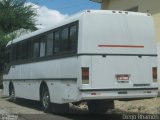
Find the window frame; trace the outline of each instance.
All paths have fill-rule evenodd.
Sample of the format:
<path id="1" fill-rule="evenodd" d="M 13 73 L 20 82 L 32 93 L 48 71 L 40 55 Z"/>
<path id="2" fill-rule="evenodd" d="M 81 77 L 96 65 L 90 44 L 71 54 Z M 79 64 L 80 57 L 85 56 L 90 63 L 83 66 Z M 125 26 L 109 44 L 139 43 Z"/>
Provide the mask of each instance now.
<path id="1" fill-rule="evenodd" d="M 79 26 L 79 22 L 77 19 L 77 21 L 67 24 L 61 26 L 42 33 L 31 37 L 20 41 L 12 44 L 12 42 L 10 46 L 11 46 L 11 64 L 13 65 L 29 63 L 41 61 L 55 59 L 64 58 L 77 55 L 78 45 L 77 46 L 78 42 L 78 34 Z M 61 52 L 61 50 L 58 51 L 60 52 L 55 53 L 54 50 L 55 46 L 55 42 L 54 38 L 55 36 L 55 32 L 59 31 L 59 39 L 60 45 L 58 46 L 61 46 L 61 37 L 62 29 L 66 28 L 67 26 L 68 28 L 68 35 L 70 38 L 70 27 L 73 27 L 71 26 L 76 26 L 76 46 L 74 51 Z M 21 57 L 21 59 L 17 61 L 18 60 L 13 60 L 14 56 L 15 56 L 13 52 L 14 48 L 17 44 L 23 44 L 21 43 L 26 42 L 27 46 L 27 57 L 26 59 L 22 59 Z M 47 53 L 47 34 L 50 34 L 48 33 L 53 33 L 53 49 L 52 54 L 53 55 L 47 56 L 46 51 Z M 46 36 L 45 43 L 45 56 L 41 57 L 40 56 L 40 37 L 42 36 Z M 35 40 L 33 39 L 37 39 L 37 40 L 39 44 L 39 55 L 38 57 L 34 57 L 34 53 L 33 55 L 34 49 L 34 42 Z M 22 50 L 21 52 L 23 53 Z M 16 50 L 15 52 L 17 52 Z"/>

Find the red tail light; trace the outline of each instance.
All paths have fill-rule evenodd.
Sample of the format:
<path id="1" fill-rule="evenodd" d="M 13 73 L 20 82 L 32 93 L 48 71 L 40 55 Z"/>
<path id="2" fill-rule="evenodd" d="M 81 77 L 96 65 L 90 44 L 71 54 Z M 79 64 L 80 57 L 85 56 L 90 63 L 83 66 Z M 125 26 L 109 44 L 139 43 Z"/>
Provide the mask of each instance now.
<path id="1" fill-rule="evenodd" d="M 88 84 L 89 82 L 89 68 L 87 67 L 82 67 L 82 83 L 84 84 Z"/>
<path id="2" fill-rule="evenodd" d="M 157 67 L 153 67 L 152 70 L 153 82 L 157 82 Z"/>

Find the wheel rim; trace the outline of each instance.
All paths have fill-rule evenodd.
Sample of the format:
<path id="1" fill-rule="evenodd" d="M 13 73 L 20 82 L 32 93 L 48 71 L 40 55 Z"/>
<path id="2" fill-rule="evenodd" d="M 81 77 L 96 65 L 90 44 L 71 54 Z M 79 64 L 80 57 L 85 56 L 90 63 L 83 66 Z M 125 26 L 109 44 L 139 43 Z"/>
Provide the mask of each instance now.
<path id="1" fill-rule="evenodd" d="M 43 95 L 43 98 L 42 99 L 44 108 L 47 108 L 49 103 L 49 94 L 46 90 Z"/>

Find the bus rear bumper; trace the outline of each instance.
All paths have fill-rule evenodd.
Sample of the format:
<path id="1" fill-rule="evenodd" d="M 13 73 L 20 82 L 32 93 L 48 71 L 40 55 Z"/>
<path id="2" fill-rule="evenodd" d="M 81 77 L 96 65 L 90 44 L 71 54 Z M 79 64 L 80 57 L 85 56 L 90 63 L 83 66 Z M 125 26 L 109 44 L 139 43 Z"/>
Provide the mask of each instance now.
<path id="1" fill-rule="evenodd" d="M 135 99 L 140 99 L 153 98 L 158 96 L 158 88 L 154 88 L 150 89 L 146 89 L 138 90 L 139 89 L 135 90 L 137 89 L 133 90 L 93 90 L 89 89 L 85 90 L 84 89 L 79 91 L 82 91 L 80 92 L 81 94 L 81 100 L 87 100 L 102 99 L 111 99 L 115 100 L 118 99 L 116 100 L 125 99 L 123 100 L 132 99 L 130 100 Z"/>

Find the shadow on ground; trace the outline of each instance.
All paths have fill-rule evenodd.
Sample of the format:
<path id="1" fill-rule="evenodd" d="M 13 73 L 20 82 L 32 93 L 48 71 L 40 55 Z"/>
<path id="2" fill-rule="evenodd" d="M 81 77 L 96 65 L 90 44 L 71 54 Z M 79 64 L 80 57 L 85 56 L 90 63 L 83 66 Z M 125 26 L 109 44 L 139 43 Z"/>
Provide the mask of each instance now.
<path id="1" fill-rule="evenodd" d="M 117 113 L 111 114 L 113 113 L 105 114 L 90 114 L 87 109 L 81 109 L 72 105 L 70 105 L 70 108 L 68 112 L 64 114 L 57 114 L 53 113 L 49 114 L 22 114 L 18 115 L 23 119 L 21 120 L 52 120 L 50 119 L 55 120 L 112 120 L 116 119 L 120 120 L 121 116 L 121 114 L 115 114 Z M 36 101 L 29 100 L 23 99 L 16 99 L 15 104 L 20 105 L 20 106 L 30 108 L 35 110 L 42 111 L 41 107 L 41 103 Z M 7 100 L 9 99 L 7 98 L 2 98 Z"/>
<path id="2" fill-rule="evenodd" d="M 65 114 L 57 114 L 53 113 L 49 114 L 21 114 L 18 116 L 22 118 L 22 120 L 120 120 L 124 119 L 124 115 L 134 115 L 136 117 L 141 113 L 134 113 L 122 111 L 118 109 L 109 110 L 106 114 L 90 114 L 87 109 L 81 109 L 76 107 L 72 105 L 70 105 L 70 107 L 69 111 Z M 33 109 L 40 111 L 42 111 L 40 102 L 30 100 L 22 99 L 17 99 L 15 103 L 21 106 Z M 154 119 L 156 120 L 160 119 L 158 118 L 159 119 Z"/>

